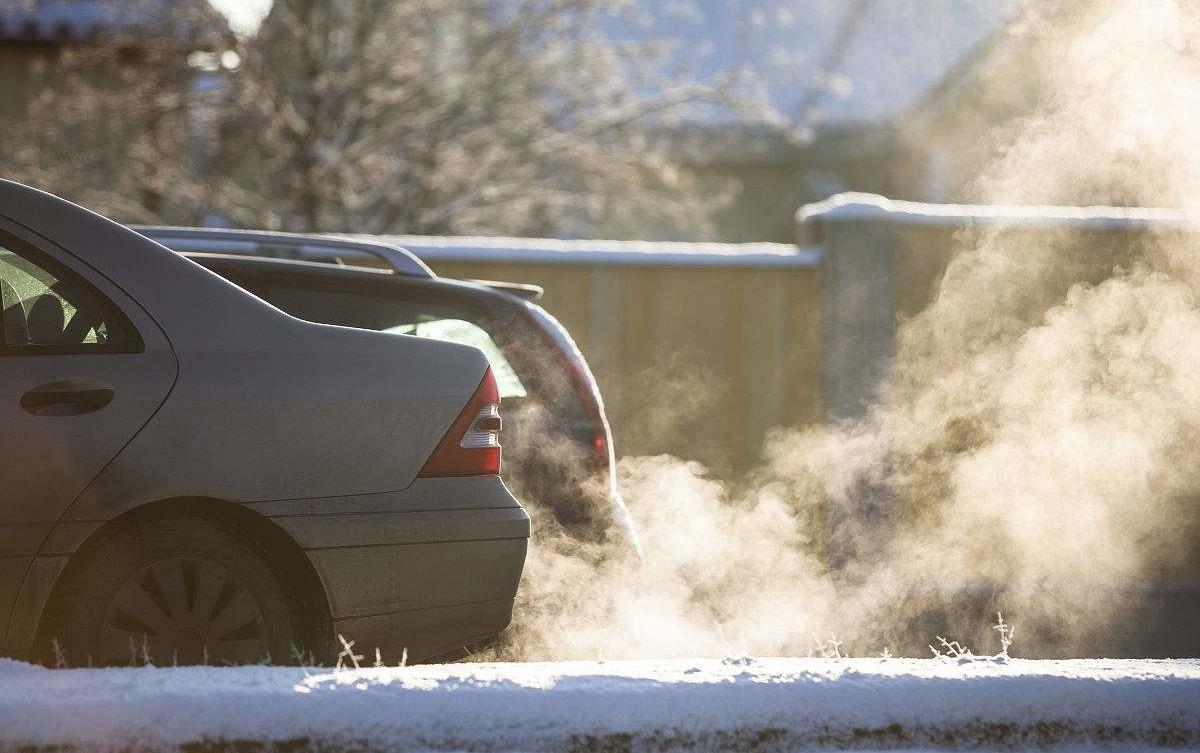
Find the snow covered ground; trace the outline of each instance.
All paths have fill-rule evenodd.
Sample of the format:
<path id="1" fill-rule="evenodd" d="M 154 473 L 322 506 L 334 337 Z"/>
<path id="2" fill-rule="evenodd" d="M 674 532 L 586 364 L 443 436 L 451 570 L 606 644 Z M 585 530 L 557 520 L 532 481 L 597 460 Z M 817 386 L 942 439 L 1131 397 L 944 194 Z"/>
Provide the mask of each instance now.
<path id="1" fill-rule="evenodd" d="M 849 659 L 730 659 L 534 664 L 472 664 L 334 671 L 285 668 L 147 668 L 55 671 L 0 660 L 0 747 L 153 750 L 247 741 L 236 750 L 282 743 L 290 749 L 444 751 L 539 751 L 790 750 L 832 748 L 1013 748 L 1055 746 L 1063 748 L 1200 748 L 1200 660 L 1157 661 L 1099 660 L 1080 661 Z"/>

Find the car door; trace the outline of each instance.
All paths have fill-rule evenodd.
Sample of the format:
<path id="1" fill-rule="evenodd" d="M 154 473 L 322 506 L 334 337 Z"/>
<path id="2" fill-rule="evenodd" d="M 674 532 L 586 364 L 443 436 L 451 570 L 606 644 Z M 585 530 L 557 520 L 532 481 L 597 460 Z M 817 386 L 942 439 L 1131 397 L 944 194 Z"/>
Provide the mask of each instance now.
<path id="1" fill-rule="evenodd" d="M 4 632 L 12 605 L 29 563 L 54 525 L 74 499 L 150 418 L 169 392 L 176 376 L 176 360 L 165 337 L 147 313 L 94 269 L 22 227 L 0 218 L 0 505 L 0 637 Z"/>

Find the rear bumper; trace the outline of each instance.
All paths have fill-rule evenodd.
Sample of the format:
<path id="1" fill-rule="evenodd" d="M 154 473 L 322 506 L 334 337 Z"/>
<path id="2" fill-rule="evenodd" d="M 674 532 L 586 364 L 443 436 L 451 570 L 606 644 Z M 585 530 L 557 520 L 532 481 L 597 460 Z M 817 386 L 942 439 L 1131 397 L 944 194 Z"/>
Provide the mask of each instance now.
<path id="1" fill-rule="evenodd" d="M 397 663 L 406 648 L 410 660 L 423 661 L 450 655 L 496 636 L 508 625 L 527 550 L 531 519 L 496 476 L 459 478 L 419 479 L 402 492 L 311 500 L 262 503 L 253 506 L 284 528 L 304 549 L 324 585 L 336 631 L 356 642 L 355 649 L 372 658 L 377 647 L 387 663 Z"/>

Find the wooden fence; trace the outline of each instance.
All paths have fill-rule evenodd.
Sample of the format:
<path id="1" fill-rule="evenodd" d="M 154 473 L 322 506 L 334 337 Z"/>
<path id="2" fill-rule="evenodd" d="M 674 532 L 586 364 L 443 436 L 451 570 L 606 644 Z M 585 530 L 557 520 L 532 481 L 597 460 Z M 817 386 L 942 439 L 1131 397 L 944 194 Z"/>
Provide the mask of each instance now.
<path id="1" fill-rule="evenodd" d="M 534 283 L 546 288 L 542 304 L 568 327 L 590 362 L 604 393 L 619 454 L 670 453 L 704 462 L 719 473 L 746 470 L 759 458 L 765 433 L 775 427 L 796 427 L 859 414 L 868 405 L 892 355 L 898 319 L 918 313 L 930 300 L 952 255 L 979 231 L 1026 234 L 1032 243 L 1079 247 L 1081 236 L 1098 264 L 1156 232 L 1195 232 L 1179 214 L 1165 210 L 947 206 L 893 202 L 878 196 L 848 194 L 802 208 L 797 215 L 799 244 L 700 244 L 397 236 L 380 239 L 413 250 L 443 276 Z M 1071 272 L 1084 281 L 1094 275 L 1085 261 Z"/>
<path id="2" fill-rule="evenodd" d="M 541 304 L 565 324 L 588 359 L 604 394 L 619 454 L 669 453 L 701 461 L 720 472 L 743 470 L 757 459 L 765 432 L 773 427 L 804 425 L 820 419 L 821 254 L 781 244 L 694 244 L 406 237 L 384 239 L 415 252 L 443 276 L 531 283 L 546 288 Z"/>

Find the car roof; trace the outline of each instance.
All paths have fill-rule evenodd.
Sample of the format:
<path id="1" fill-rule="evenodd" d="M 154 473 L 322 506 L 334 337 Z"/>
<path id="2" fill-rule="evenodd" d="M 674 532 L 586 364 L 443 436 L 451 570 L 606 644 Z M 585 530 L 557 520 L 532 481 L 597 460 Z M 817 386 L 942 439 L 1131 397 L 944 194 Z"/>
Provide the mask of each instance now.
<path id="1" fill-rule="evenodd" d="M 395 274 L 411 277 L 431 279 L 437 275 L 419 258 L 401 247 L 387 244 L 315 234 L 306 234 L 218 228 L 201 228 L 134 225 L 132 229 L 161 244 L 181 253 L 205 253 L 343 263 L 348 260 L 372 260 L 383 263 Z"/>

